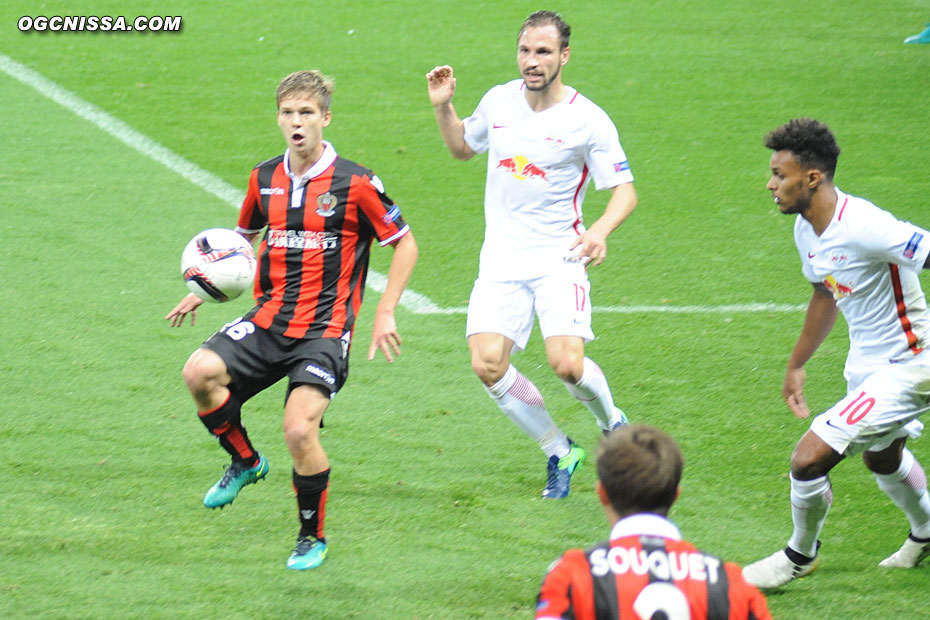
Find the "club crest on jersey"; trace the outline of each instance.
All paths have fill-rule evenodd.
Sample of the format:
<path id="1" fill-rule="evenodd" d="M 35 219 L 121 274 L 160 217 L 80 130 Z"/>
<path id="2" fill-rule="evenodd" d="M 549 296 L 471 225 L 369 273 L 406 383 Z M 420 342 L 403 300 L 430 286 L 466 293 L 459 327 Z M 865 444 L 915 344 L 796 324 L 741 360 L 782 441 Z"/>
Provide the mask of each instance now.
<path id="1" fill-rule="evenodd" d="M 848 261 L 848 257 L 844 250 L 839 250 L 831 254 L 830 259 L 831 263 L 831 267 L 835 269 L 845 269 L 847 265 Z"/>
<path id="2" fill-rule="evenodd" d="M 317 214 L 323 217 L 329 217 L 334 215 L 337 202 L 335 197 L 329 192 L 327 192 L 318 196 L 317 201 L 318 207 L 316 211 Z"/>

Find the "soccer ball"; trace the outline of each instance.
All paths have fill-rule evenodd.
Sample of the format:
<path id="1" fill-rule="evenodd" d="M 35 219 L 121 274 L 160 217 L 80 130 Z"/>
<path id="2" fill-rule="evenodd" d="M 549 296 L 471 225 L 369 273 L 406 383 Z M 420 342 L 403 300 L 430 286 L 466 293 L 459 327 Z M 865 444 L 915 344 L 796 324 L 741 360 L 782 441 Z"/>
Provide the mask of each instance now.
<path id="1" fill-rule="evenodd" d="M 220 228 L 212 228 L 198 233 L 187 245 L 182 253 L 181 264 L 181 272 L 188 288 L 202 300 L 216 302 L 226 302 L 239 296 L 253 284 L 257 261 L 252 247 L 243 236 L 232 230 Z"/>

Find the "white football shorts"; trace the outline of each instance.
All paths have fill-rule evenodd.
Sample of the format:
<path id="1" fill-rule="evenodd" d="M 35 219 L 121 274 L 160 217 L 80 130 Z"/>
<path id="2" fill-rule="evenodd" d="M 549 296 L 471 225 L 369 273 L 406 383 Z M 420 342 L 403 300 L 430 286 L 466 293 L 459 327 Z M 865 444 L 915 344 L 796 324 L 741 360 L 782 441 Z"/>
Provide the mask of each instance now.
<path id="1" fill-rule="evenodd" d="M 863 451 L 880 451 L 886 448 L 895 440 L 901 437 L 919 438 L 924 425 L 918 418 L 930 408 L 930 357 L 925 352 L 909 363 L 887 365 L 869 375 L 860 383 L 848 391 L 846 397 L 813 420 L 810 427 L 813 432 L 838 453 L 850 456 Z"/>
<path id="2" fill-rule="evenodd" d="M 579 336 L 587 342 L 594 339 L 591 323 L 590 284 L 583 266 L 578 264 L 566 264 L 550 275 L 523 281 L 494 281 L 480 278 L 476 279 L 469 301 L 466 329 L 466 337 L 479 333 L 494 333 L 503 335 L 514 342 L 514 350 L 524 350 L 532 330 L 535 315 L 539 317 L 540 330 L 544 339 L 554 336 Z"/>

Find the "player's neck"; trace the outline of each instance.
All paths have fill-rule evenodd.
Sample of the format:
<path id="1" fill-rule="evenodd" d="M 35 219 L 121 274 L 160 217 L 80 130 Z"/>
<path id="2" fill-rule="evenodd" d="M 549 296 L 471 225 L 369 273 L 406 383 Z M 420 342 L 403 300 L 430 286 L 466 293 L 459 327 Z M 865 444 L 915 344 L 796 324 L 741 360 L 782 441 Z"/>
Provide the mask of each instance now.
<path id="1" fill-rule="evenodd" d="M 556 105 L 566 97 L 567 89 L 560 79 L 558 79 L 550 84 L 544 89 L 539 91 L 525 90 L 526 101 L 535 112 L 540 112 Z"/>
<path id="2" fill-rule="evenodd" d="M 832 183 L 823 183 L 818 186 L 816 191 L 812 198 L 810 207 L 803 213 L 803 217 L 809 221 L 818 237 L 826 230 L 833 218 L 837 203 L 837 197 L 835 187 Z"/>
<path id="3" fill-rule="evenodd" d="M 288 151 L 288 166 L 291 173 L 299 177 L 304 175 L 312 166 L 318 162 L 324 153 L 325 147 L 321 141 L 308 152 L 303 152 L 298 150 L 292 149 Z"/>

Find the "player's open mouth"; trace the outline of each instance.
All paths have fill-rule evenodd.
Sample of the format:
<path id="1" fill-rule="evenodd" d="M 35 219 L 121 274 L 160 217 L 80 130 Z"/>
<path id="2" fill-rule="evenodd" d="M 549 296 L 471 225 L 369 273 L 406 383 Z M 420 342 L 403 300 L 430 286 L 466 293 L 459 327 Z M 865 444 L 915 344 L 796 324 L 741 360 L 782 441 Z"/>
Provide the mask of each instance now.
<path id="1" fill-rule="evenodd" d="M 301 143 L 304 139 L 304 138 L 303 134 L 298 133 L 294 133 L 293 135 L 292 133 L 292 141 L 296 143 Z"/>

